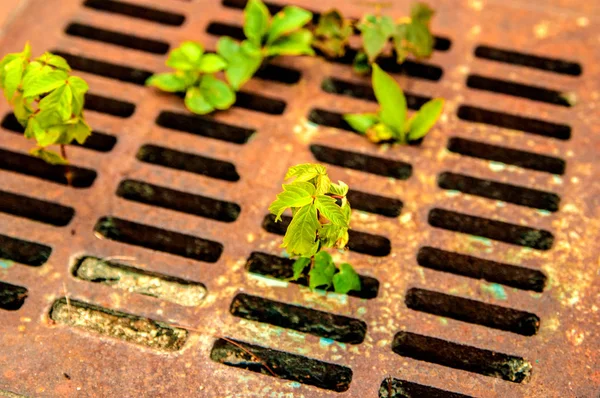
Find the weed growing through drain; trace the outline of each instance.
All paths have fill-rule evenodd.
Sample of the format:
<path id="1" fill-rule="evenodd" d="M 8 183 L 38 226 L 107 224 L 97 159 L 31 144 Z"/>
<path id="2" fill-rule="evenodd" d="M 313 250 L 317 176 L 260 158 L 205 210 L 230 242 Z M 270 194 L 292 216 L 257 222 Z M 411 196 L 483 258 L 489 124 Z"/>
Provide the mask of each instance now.
<path id="1" fill-rule="evenodd" d="M 65 146 L 75 141 L 82 145 L 91 133 L 91 129 L 86 122 L 83 113 L 85 94 L 88 90 L 88 85 L 83 79 L 70 75 L 71 69 L 65 59 L 47 52 L 35 59 L 31 60 L 31 48 L 27 42 L 23 51 L 6 55 L 0 62 L 0 85 L 6 98 L 12 107 L 16 118 L 25 130 L 25 137 L 37 140 L 37 146 L 30 153 L 52 164 L 68 164 Z M 60 145 L 60 154 L 46 148 L 53 145 Z M 70 182 L 70 173 L 67 168 L 67 178 Z"/>
<path id="2" fill-rule="evenodd" d="M 424 104 L 419 111 L 410 118 L 406 118 L 407 109 L 406 100 L 402 90 L 393 78 L 382 70 L 378 65 L 374 63 L 373 67 L 372 84 L 380 109 L 378 113 L 347 114 L 343 117 L 353 129 L 362 134 L 366 135 L 368 139 L 375 143 L 382 142 L 393 142 L 404 144 L 420 139 L 426 135 L 440 117 L 444 103 L 444 99 L 436 98 Z"/>
<path id="3" fill-rule="evenodd" d="M 294 179 L 289 183 L 283 185 L 283 190 L 269 207 L 269 211 L 276 216 L 275 221 L 280 221 L 284 210 L 291 209 L 293 217 L 284 237 L 282 245 L 290 255 L 299 257 L 293 265 L 293 281 L 306 275 L 311 289 L 322 287 L 328 288 L 333 285 L 335 292 L 345 294 L 352 290 L 360 291 L 361 286 L 359 277 L 350 264 L 344 263 L 337 268 L 331 256 L 321 249 L 330 248 L 345 248 L 348 242 L 348 232 L 351 213 L 351 208 L 347 199 L 348 187 L 344 182 L 332 183 L 324 166 L 317 164 L 302 164 L 289 168 L 284 180 Z"/>

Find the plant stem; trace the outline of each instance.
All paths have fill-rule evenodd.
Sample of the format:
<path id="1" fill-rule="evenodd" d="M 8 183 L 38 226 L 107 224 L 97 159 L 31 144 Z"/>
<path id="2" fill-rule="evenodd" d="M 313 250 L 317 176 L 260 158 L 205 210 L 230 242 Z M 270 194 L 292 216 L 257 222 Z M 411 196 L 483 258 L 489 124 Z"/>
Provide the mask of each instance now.
<path id="1" fill-rule="evenodd" d="M 70 165 L 68 164 L 68 158 L 66 152 L 66 148 L 64 144 L 61 144 L 60 147 L 61 152 L 61 156 L 67 161 L 67 163 L 65 166 L 65 176 L 67 181 L 67 185 L 70 186 L 72 185 L 73 175 Z"/>

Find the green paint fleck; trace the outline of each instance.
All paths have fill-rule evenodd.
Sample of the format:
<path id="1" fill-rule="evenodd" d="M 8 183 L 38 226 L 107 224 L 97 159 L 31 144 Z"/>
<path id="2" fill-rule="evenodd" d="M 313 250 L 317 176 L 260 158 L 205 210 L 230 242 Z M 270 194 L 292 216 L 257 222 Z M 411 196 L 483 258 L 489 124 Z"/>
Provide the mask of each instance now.
<path id="1" fill-rule="evenodd" d="M 14 265 L 13 261 L 5 259 L 0 259 L 0 268 L 4 269 L 8 269 L 10 268 Z"/>
<path id="2" fill-rule="evenodd" d="M 301 383 L 294 381 L 289 383 L 292 388 L 299 388 L 303 385 Z"/>
<path id="3" fill-rule="evenodd" d="M 552 214 L 552 212 L 545 210 L 541 209 L 537 209 L 537 213 L 543 216 L 548 216 Z"/>
<path id="4" fill-rule="evenodd" d="M 321 339 L 320 337 L 320 341 L 319 343 L 321 347 L 327 347 L 333 344 L 334 344 L 335 341 L 331 339 L 322 337 Z"/>
<path id="5" fill-rule="evenodd" d="M 504 207 L 506 206 L 506 202 L 502 201 L 496 201 L 496 206 L 499 207 Z"/>
<path id="6" fill-rule="evenodd" d="M 491 246 L 492 243 L 490 239 L 484 237 L 472 235 L 470 235 L 469 238 L 473 240 L 481 243 L 487 246 Z"/>
<path id="7" fill-rule="evenodd" d="M 505 170 L 506 166 L 506 164 L 499 162 L 491 161 L 488 163 L 489 169 L 495 172 L 499 172 Z"/>
<path id="8" fill-rule="evenodd" d="M 461 192 L 457 190 L 446 190 L 445 193 L 446 196 L 450 197 L 454 197 L 460 195 Z"/>
<path id="9" fill-rule="evenodd" d="M 555 184 L 561 184 L 563 183 L 563 179 L 558 175 L 553 175 L 553 180 Z"/>
<path id="10" fill-rule="evenodd" d="M 506 291 L 505 291 L 503 286 L 496 283 L 492 283 L 488 285 L 484 284 L 481 285 L 481 289 L 483 292 L 491 294 L 493 297 L 499 300 L 506 300 L 507 296 Z"/>
<path id="11" fill-rule="evenodd" d="M 306 121 L 305 124 L 308 127 L 314 129 L 318 129 L 319 127 L 319 125 L 311 121 Z"/>
<path id="12" fill-rule="evenodd" d="M 252 273 L 248 273 L 249 277 L 265 284 L 268 286 L 275 287 L 281 287 L 285 288 L 289 286 L 289 282 L 284 281 L 277 279 L 265 277 L 259 274 Z"/>
<path id="13" fill-rule="evenodd" d="M 356 312 L 357 315 L 361 316 L 365 315 L 367 311 L 366 307 L 359 307 Z"/>
<path id="14" fill-rule="evenodd" d="M 441 325 L 446 326 L 448 325 L 448 320 L 446 318 L 442 317 L 438 317 L 438 319 Z"/>

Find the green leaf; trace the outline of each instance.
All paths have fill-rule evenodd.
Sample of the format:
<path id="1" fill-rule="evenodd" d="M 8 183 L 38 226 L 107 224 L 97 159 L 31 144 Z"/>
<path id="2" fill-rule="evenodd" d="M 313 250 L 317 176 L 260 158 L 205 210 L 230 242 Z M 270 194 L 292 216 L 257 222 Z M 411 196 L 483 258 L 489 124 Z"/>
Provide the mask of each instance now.
<path id="1" fill-rule="evenodd" d="M 337 226 L 342 227 L 348 227 L 348 221 L 344 213 L 342 212 L 341 207 L 336 204 L 336 200 L 329 196 L 324 195 L 320 195 L 315 198 L 314 204 L 321 214 L 323 216 L 332 223 Z"/>
<path id="2" fill-rule="evenodd" d="M 40 56 L 36 60 L 44 64 L 50 65 L 54 67 L 67 72 L 72 70 L 65 59 L 61 57 L 48 52 L 47 52 Z"/>
<path id="3" fill-rule="evenodd" d="M 71 88 L 72 93 L 73 97 L 72 102 L 72 113 L 77 116 L 81 115 L 84 105 L 85 99 L 85 95 L 89 88 L 88 84 L 84 80 L 80 78 L 75 76 L 68 77 L 68 83 Z"/>
<path id="4" fill-rule="evenodd" d="M 340 271 L 334 275 L 332 279 L 334 288 L 336 293 L 343 294 L 347 294 L 350 290 L 361 291 L 361 285 L 360 278 L 351 265 L 347 263 L 340 264 Z"/>
<path id="5" fill-rule="evenodd" d="M 309 30 L 301 29 L 277 40 L 266 47 L 266 52 L 267 56 L 286 55 L 314 55 L 314 51 L 311 46 L 312 40 L 312 34 Z"/>
<path id="6" fill-rule="evenodd" d="M 283 239 L 282 247 L 286 248 L 289 253 L 294 256 L 296 255 L 306 257 L 310 257 L 316 253 L 318 248 L 318 242 L 316 242 L 316 232 L 320 225 L 317 219 L 317 211 L 315 205 L 312 204 L 307 206 L 302 207 L 297 211 L 292 220 Z"/>
<path id="7" fill-rule="evenodd" d="M 25 127 L 29 118 L 33 111 L 31 108 L 31 104 L 26 100 L 24 100 L 21 93 L 17 92 L 17 93 L 13 98 L 14 107 L 13 110 L 14 115 L 21 125 Z"/>
<path id="8" fill-rule="evenodd" d="M 336 269 L 331 256 L 327 252 L 321 251 L 315 255 L 314 267 L 309 272 L 309 287 L 312 289 L 323 286 L 327 289 L 331 286 L 333 277 L 335 273 Z"/>
<path id="9" fill-rule="evenodd" d="M 70 85 L 65 84 L 50 93 L 39 102 L 39 108 L 43 110 L 55 110 L 60 116 L 62 120 L 70 119 L 72 114 L 72 108 L 73 94 Z"/>
<path id="10" fill-rule="evenodd" d="M 434 10 L 430 8 L 427 4 L 423 3 L 414 3 L 411 7 L 411 20 L 421 24 L 428 25 L 435 12 Z"/>
<path id="11" fill-rule="evenodd" d="M 23 64 L 23 60 L 19 58 L 15 58 L 4 67 L 4 92 L 5 96 L 9 102 L 11 101 L 17 91 L 22 79 L 24 70 Z"/>
<path id="12" fill-rule="evenodd" d="M 91 134 L 92 130 L 86 122 L 80 118 L 79 118 L 77 123 L 69 125 L 67 129 L 67 135 L 69 144 L 74 139 L 80 144 L 84 144 L 86 140 Z"/>
<path id="13" fill-rule="evenodd" d="M 323 166 L 319 164 L 306 163 L 290 167 L 287 172 L 284 178 L 286 180 L 294 177 L 296 178 L 295 182 L 302 181 L 308 181 L 320 175 L 327 173 L 327 169 Z"/>
<path id="14" fill-rule="evenodd" d="M 65 71 L 48 69 L 43 68 L 41 72 L 31 79 L 25 79 L 23 85 L 24 92 L 23 93 L 24 97 L 35 97 L 49 92 L 61 86 L 65 85 L 69 76 Z"/>
<path id="15" fill-rule="evenodd" d="M 344 248 L 346 243 L 340 245 L 340 241 L 347 233 L 348 228 L 342 227 L 330 223 L 322 225 L 319 231 L 319 239 L 321 243 L 321 248 L 331 248 L 335 247 Z"/>
<path id="16" fill-rule="evenodd" d="M 301 207 L 312 203 L 315 191 L 315 187 L 311 184 L 306 182 L 295 182 L 291 184 L 284 184 L 283 187 L 284 191 L 277 195 L 276 199 L 269 207 L 269 211 L 276 216 L 276 222 L 281 220 L 281 216 L 287 208 Z"/>
<path id="17" fill-rule="evenodd" d="M 148 78 L 145 82 L 146 86 L 151 86 L 156 87 L 163 91 L 168 92 L 181 92 L 185 91 L 188 87 L 188 83 L 185 78 L 181 77 L 174 73 L 159 73 L 161 74 L 156 74 Z"/>
<path id="18" fill-rule="evenodd" d="M 408 54 L 412 53 L 418 58 L 428 57 L 432 54 L 434 45 L 434 39 L 427 25 L 413 22 L 408 24 L 399 24 L 393 37 L 394 43 L 394 47 L 396 52 L 397 60 L 400 63 L 404 61 Z"/>
<path id="19" fill-rule="evenodd" d="M 395 30 L 395 25 L 392 18 L 387 16 L 376 17 L 368 14 L 358 26 L 358 28 L 361 32 L 363 41 L 363 48 L 368 57 L 370 63 L 374 62 L 378 55 L 382 52 Z"/>
<path id="20" fill-rule="evenodd" d="M 36 135 L 35 138 L 37 143 L 40 147 L 44 147 L 55 144 L 67 129 L 64 125 L 56 125 L 48 128 L 44 128 L 35 131 Z"/>
<path id="21" fill-rule="evenodd" d="M 194 70 L 198 68 L 201 59 L 204 52 L 204 49 L 201 44 L 191 41 L 187 41 L 182 43 L 179 47 L 172 50 L 166 62 L 166 65 L 175 69 L 185 71 Z"/>
<path id="22" fill-rule="evenodd" d="M 293 277 L 289 279 L 295 281 L 299 279 L 302 275 L 305 268 L 310 264 L 311 260 L 310 258 L 304 257 L 300 257 L 294 262 L 292 267 L 293 269 Z"/>
<path id="23" fill-rule="evenodd" d="M 343 18 L 340 12 L 334 9 L 322 14 L 321 15 L 314 33 L 314 37 L 312 45 L 320 50 L 328 57 L 335 58 L 344 57 L 349 39 L 353 32 L 351 21 Z"/>
<path id="24" fill-rule="evenodd" d="M 377 124 L 368 129 L 366 133 L 367 138 L 372 142 L 377 143 L 384 141 L 389 141 L 395 138 L 398 141 L 404 143 L 405 141 L 405 134 L 404 130 L 397 131 L 393 130 L 387 125 L 384 123 L 377 123 Z"/>
<path id="25" fill-rule="evenodd" d="M 241 46 L 231 38 L 227 37 L 221 37 L 217 44 L 217 51 L 228 63 L 225 73 L 227 80 L 234 90 L 237 90 L 253 76 L 260 66 L 262 62 L 262 56 L 258 48 L 248 41 L 244 41 Z"/>
<path id="26" fill-rule="evenodd" d="M 436 98 L 429 101 L 421 107 L 419 111 L 408 121 L 408 140 L 410 141 L 417 140 L 425 136 L 433 126 L 439 118 L 442 112 L 444 104 L 444 99 L 440 98 Z"/>
<path id="27" fill-rule="evenodd" d="M 35 117 L 43 129 L 47 129 L 52 126 L 62 124 L 63 120 L 60 114 L 53 108 L 48 109 L 40 109 L 35 115 Z"/>
<path id="28" fill-rule="evenodd" d="M 366 75 L 371 73 L 372 69 L 371 65 L 369 62 L 367 55 L 363 51 L 359 51 L 356 55 L 353 61 L 353 69 L 357 74 L 362 75 Z"/>
<path id="29" fill-rule="evenodd" d="M 381 121 L 393 129 L 399 131 L 403 131 L 406 114 L 406 101 L 403 92 L 395 80 L 381 69 L 377 64 L 374 64 L 372 81 L 374 92 L 380 106 L 380 115 Z"/>
<path id="30" fill-rule="evenodd" d="M 338 184 L 332 183 L 330 187 L 330 193 L 339 196 L 345 197 L 349 190 L 349 186 L 342 181 L 338 181 Z"/>
<path id="31" fill-rule="evenodd" d="M 361 114 L 347 114 L 343 116 L 344 120 L 356 131 L 364 135 L 368 129 L 379 122 L 379 119 L 377 115 L 373 113 L 365 113 Z"/>
<path id="32" fill-rule="evenodd" d="M 24 133 L 25 138 L 30 139 L 35 139 L 36 136 L 41 135 L 45 132 L 44 131 L 35 117 L 32 117 L 28 119 Z"/>
<path id="33" fill-rule="evenodd" d="M 331 181 L 327 174 L 321 174 L 316 177 L 316 179 L 315 183 L 316 189 L 315 194 L 318 195 L 323 195 L 329 191 L 331 183 Z"/>
<path id="34" fill-rule="evenodd" d="M 267 44 L 272 44 L 278 39 L 285 35 L 293 32 L 301 28 L 312 20 L 312 13 L 296 6 L 287 6 L 273 17 L 268 31 Z"/>
<path id="35" fill-rule="evenodd" d="M 211 74 L 215 73 L 224 69 L 227 67 L 227 62 L 220 56 L 216 54 L 206 54 L 202 56 L 198 69 L 202 72 Z"/>
<path id="36" fill-rule="evenodd" d="M 251 42 L 260 47 L 262 45 L 262 41 L 269 28 L 269 21 L 271 16 L 268 9 L 262 1 L 258 0 L 249 0 L 244 11 L 244 34 Z"/>
<path id="37" fill-rule="evenodd" d="M 50 164 L 55 165 L 65 165 L 69 162 L 58 154 L 52 151 L 46 150 L 43 148 L 35 148 L 30 151 L 31 155 L 39 158 L 45 161 Z"/>
<path id="38" fill-rule="evenodd" d="M 235 103 L 236 99 L 235 93 L 227 83 L 216 78 L 212 74 L 203 76 L 199 87 L 203 97 L 216 109 L 223 110 L 230 108 Z"/>
<path id="39" fill-rule="evenodd" d="M 199 115 L 207 114 L 211 112 L 215 109 L 213 105 L 205 98 L 201 90 L 197 87 L 191 87 L 186 93 L 184 102 L 187 109 L 196 114 L 201 114 Z"/>

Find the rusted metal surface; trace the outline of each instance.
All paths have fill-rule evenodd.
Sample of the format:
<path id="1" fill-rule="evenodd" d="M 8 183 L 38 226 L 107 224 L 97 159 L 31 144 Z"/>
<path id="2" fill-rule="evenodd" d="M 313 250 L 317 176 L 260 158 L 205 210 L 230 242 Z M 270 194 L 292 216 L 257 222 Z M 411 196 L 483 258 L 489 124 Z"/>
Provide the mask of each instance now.
<path id="1" fill-rule="evenodd" d="M 137 69 L 99 69 L 96 74 L 77 72 L 89 82 L 93 94 L 130 103 L 105 103 L 94 97 L 86 114 L 94 130 L 103 133 L 92 149 L 69 147 L 72 164 L 83 169 L 77 189 L 61 184 L 61 176 L 5 151 L 0 162 L 0 189 L 55 204 L 52 214 L 32 210 L 31 216 L 15 210 L 10 194 L 0 200 L 0 258 L 0 278 L 3 283 L 28 289 L 20 309 L 0 310 L 0 391 L 37 397 L 106 396 L 294 396 L 417 396 L 455 393 L 475 397 L 597 397 L 600 392 L 598 285 L 600 222 L 600 160 L 600 107 L 597 12 L 592 1 L 535 3 L 475 0 L 429 0 L 436 11 L 433 32 L 452 41 L 449 50 L 436 52 L 427 63 L 443 69 L 439 81 L 396 74 L 404 89 L 416 95 L 448 99 L 442 120 L 418 147 L 378 147 L 349 132 L 308 122 L 310 111 L 363 112 L 377 109 L 372 101 L 323 92 L 321 82 L 328 77 L 368 85 L 370 80 L 353 75 L 350 66 L 315 58 L 279 59 L 274 64 L 300 70 L 300 80 L 292 85 L 254 78 L 243 91 L 286 102 L 281 115 L 281 103 L 271 101 L 269 113 L 254 111 L 258 103 L 248 96 L 242 104 L 212 119 L 249 130 L 226 130 L 192 122 L 192 133 L 159 126 L 155 121 L 162 111 L 186 113 L 180 98 L 139 86 L 145 73 L 164 70 L 164 42 L 172 47 L 186 39 L 196 39 L 213 49 L 217 38 L 204 32 L 211 22 L 241 25 L 242 11 L 214 1 L 127 0 L 136 4 L 184 15 L 185 21 L 133 11 L 155 21 L 85 7 L 80 0 L 49 1 L 33 0 L 12 24 L 0 44 L 0 53 L 19 50 L 27 39 L 36 51 L 55 50 Z M 328 166 L 334 180 L 341 179 L 357 191 L 390 198 L 380 211 L 371 198 L 357 205 L 380 214 L 355 211 L 351 228 L 371 235 L 355 234 L 353 251 L 338 255 L 371 280 L 366 298 L 311 292 L 303 286 L 269 279 L 247 272 L 246 263 L 254 251 L 281 257 L 280 237 L 263 229 L 263 219 L 289 165 L 316 161 L 310 145 L 327 146 L 411 165 L 386 171 L 399 179 L 359 170 L 385 171 L 386 161 L 341 157 L 346 167 Z M 73 268 L 83 256 L 105 259 L 144 271 L 142 282 L 170 276 L 204 285 L 207 294 L 199 306 L 186 306 L 135 292 L 150 291 L 78 279 Z M 295 306 L 278 305 L 279 314 L 298 312 L 297 306 L 327 312 L 323 324 L 350 318 L 367 332 L 354 344 L 325 339 L 319 326 L 280 321 L 256 322 L 256 307 L 231 315 L 230 306 L 239 293 Z M 469 74 L 575 94 L 576 104 L 570 107 L 466 87 Z M 477 46 L 488 46 L 579 63 L 583 73 L 574 76 L 474 57 Z M 469 114 L 468 106 L 566 125 L 571 129 L 516 120 L 526 132 L 469 121 Z M 102 42 L 65 32 L 73 22 L 155 41 L 115 38 L 113 44 Z M 0 132 L 0 150 L 25 154 L 32 144 L 4 127 Z M 344 2 L 344 11 L 353 18 L 374 10 L 369 2 Z M 301 0 L 293 3 L 321 12 L 342 2 Z M 148 332 L 177 333 L 178 340 L 166 350 Z M 393 16 L 406 15 L 410 2 L 403 0 L 384 10 Z M 173 152 L 147 152 L 151 145 L 222 161 L 212 161 Z M 178 204 L 172 190 L 202 196 Z M 70 212 L 76 212 L 66 227 L 48 222 Z M 142 182 L 142 190 L 122 188 L 123 180 Z M 249 354 L 252 345 L 290 353 L 285 357 L 262 349 Z M 372 235 L 388 238 L 391 249 L 379 247 Z M 52 307 L 60 306 L 63 322 L 50 319 Z M 470 177 L 517 186 L 480 185 Z M 494 240 L 449 230 L 468 228 Z M 120 323 L 109 324 L 122 313 L 133 315 Z M 7 237 L 43 245 L 32 248 Z M 118 138 L 116 144 L 100 140 L 107 135 Z M 155 186 L 171 189 L 151 195 Z M 301 321 L 314 316 L 301 310 Z M 303 333 L 275 326 L 298 327 Z M 481 143 L 519 151 L 485 147 Z M 328 380 L 310 378 L 325 374 Z M 25 202 L 34 210 L 37 202 Z"/>

